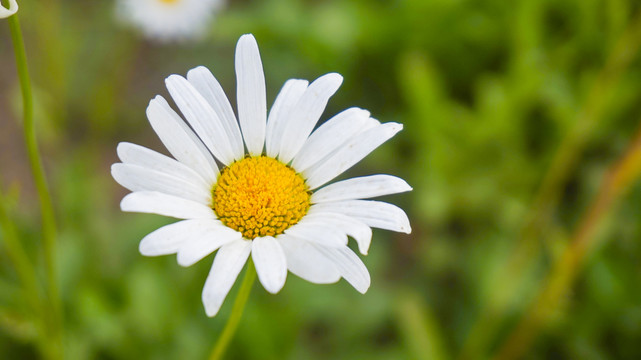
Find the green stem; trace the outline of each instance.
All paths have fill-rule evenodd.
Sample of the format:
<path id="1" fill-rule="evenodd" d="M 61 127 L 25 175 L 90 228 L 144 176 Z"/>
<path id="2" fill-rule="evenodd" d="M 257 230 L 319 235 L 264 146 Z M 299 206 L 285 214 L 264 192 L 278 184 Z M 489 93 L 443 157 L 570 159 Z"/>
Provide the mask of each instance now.
<path id="1" fill-rule="evenodd" d="M 7 200 L 0 192 L 0 229 L 2 229 L 2 239 L 5 245 L 9 259 L 14 265 L 17 274 L 25 289 L 30 300 L 36 300 L 40 298 L 38 287 L 37 278 L 33 265 L 29 259 L 18 237 L 15 226 L 9 217 L 6 206 Z"/>
<path id="2" fill-rule="evenodd" d="M 23 101 L 23 118 L 24 138 L 32 174 L 39 199 L 41 212 L 43 246 L 47 279 L 47 291 L 51 307 L 50 311 L 52 338 L 58 347 L 56 358 L 62 358 L 62 314 L 57 279 L 57 275 L 55 259 L 56 233 L 56 226 L 52 201 L 44 173 L 42 162 L 37 143 L 34 125 L 34 109 L 31 85 L 24 43 L 17 13 L 8 19 L 14 50 L 17 70 Z"/>
<path id="3" fill-rule="evenodd" d="M 24 248 L 21 243 L 16 229 L 8 214 L 7 201 L 0 191 L 0 227 L 3 241 L 5 245 L 9 259 L 13 264 L 23 287 L 24 297 L 31 308 L 34 312 L 33 317 L 38 326 L 39 333 L 45 331 L 42 316 L 43 310 L 41 300 L 42 298 L 36 273 L 33 265 L 29 259 Z M 45 336 L 41 336 L 38 344 L 43 355 L 49 354 L 48 345 Z"/>
<path id="4" fill-rule="evenodd" d="M 444 360 L 451 359 L 444 344 L 441 327 L 428 303 L 420 294 L 413 290 L 400 288 L 395 290 L 396 298 L 395 308 L 396 310 L 396 319 L 400 333 L 407 343 L 408 354 L 411 358 L 419 360 Z"/>
<path id="5" fill-rule="evenodd" d="M 250 257 L 248 264 L 241 286 L 234 303 L 231 314 L 221 335 L 215 345 L 210 356 L 210 360 L 218 360 L 223 358 L 227 347 L 236 332 L 239 322 L 241 318 L 253 284 L 256 278 L 256 271 L 253 262 Z"/>

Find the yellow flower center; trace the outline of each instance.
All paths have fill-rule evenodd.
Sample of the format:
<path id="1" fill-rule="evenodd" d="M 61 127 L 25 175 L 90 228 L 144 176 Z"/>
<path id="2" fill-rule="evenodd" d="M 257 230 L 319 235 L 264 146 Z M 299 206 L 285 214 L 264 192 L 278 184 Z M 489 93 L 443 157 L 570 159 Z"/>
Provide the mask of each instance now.
<path id="1" fill-rule="evenodd" d="M 303 178 L 288 166 L 272 158 L 264 156 L 247 157 L 230 165 L 222 170 L 217 182 L 213 189 L 213 208 L 218 217 L 225 225 L 242 233 L 245 238 L 252 239 L 261 236 L 275 236 L 283 233 L 286 229 L 295 224 L 306 214 L 310 206 L 310 196 Z"/>
<path id="2" fill-rule="evenodd" d="M 158 0 L 162 3 L 167 4 L 174 4 L 180 1 L 181 0 Z"/>

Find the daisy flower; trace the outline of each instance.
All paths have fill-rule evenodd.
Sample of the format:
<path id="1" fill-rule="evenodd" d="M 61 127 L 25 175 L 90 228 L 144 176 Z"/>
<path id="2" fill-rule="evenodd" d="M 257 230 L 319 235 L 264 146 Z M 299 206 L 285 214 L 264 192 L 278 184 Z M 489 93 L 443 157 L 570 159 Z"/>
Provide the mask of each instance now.
<path id="1" fill-rule="evenodd" d="M 18 11 L 18 5 L 16 1 L 17 0 L 9 0 L 9 6 L 10 7 L 6 8 L 1 4 L 0 5 L 0 18 L 6 18 L 14 14 Z"/>
<path id="2" fill-rule="evenodd" d="M 404 180 L 390 175 L 376 175 L 352 178 L 325 185 L 403 129 L 399 123 L 382 123 L 370 117 L 369 111 L 358 108 L 344 110 L 313 130 L 329 99 L 343 82 L 338 73 L 329 73 L 312 82 L 296 79 L 286 81 L 267 115 L 265 81 L 257 43 L 252 35 L 243 35 L 237 43 L 235 63 L 237 79 L 238 120 L 220 84 L 208 69 L 200 67 L 190 70 L 186 78 L 173 74 L 165 80 L 169 92 L 186 121 L 159 95 L 154 98 L 147 109 L 147 116 L 153 128 L 174 159 L 135 144 L 120 143 L 117 150 L 121 162 L 112 165 L 112 175 L 117 182 L 133 192 L 122 198 L 122 211 L 160 214 L 184 220 L 160 228 L 142 239 L 139 250 L 145 256 L 176 254 L 179 265 L 189 266 L 218 250 L 204 286 L 202 300 L 209 317 L 216 314 L 250 255 L 255 265 L 259 280 L 268 292 L 277 293 L 284 285 L 288 271 L 312 283 L 335 283 L 342 277 L 362 294 L 371 286 L 368 270 L 356 254 L 347 246 L 349 236 L 355 240 L 361 253 L 367 254 L 372 235 L 372 227 L 407 233 L 411 232 L 409 221 L 403 210 L 388 203 L 364 199 L 412 190 Z"/>
<path id="3" fill-rule="evenodd" d="M 161 41 L 172 41 L 198 38 L 203 35 L 216 10 L 221 7 L 223 0 L 119 0 L 117 4 L 117 16 L 142 30 L 145 35 L 153 39 Z"/>

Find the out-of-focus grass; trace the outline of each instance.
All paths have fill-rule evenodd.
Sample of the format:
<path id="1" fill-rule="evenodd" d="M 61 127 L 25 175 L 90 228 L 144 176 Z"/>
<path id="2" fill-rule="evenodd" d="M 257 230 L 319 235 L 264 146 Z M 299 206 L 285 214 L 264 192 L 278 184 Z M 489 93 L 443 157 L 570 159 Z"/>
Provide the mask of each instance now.
<path id="1" fill-rule="evenodd" d="M 641 118 L 641 60 L 637 53 L 638 34 L 626 38 L 640 9 L 638 2 L 625 0 L 505 1 L 494 0 L 314 1 L 277 0 L 232 2 L 217 18 L 205 42 L 157 46 L 114 22 L 111 1 L 51 0 L 19 3 L 36 94 L 36 116 L 60 225 L 59 263 L 62 299 L 65 310 L 66 350 L 68 359 L 204 358 L 225 324 L 238 283 L 217 318 L 206 318 L 199 297 L 212 257 L 190 268 L 179 268 L 172 257 L 146 258 L 137 253 L 137 243 L 146 233 L 172 220 L 154 216 L 120 213 L 117 202 L 127 192 L 112 181 L 109 171 L 118 141 L 132 141 L 162 151 L 143 113 L 154 94 L 166 94 L 162 79 L 172 73 L 182 74 L 196 65 L 207 65 L 234 99 L 233 50 L 240 33 L 254 32 L 261 49 L 270 103 L 285 80 L 292 77 L 311 79 L 333 70 L 346 77 L 343 86 L 331 101 L 323 119 L 349 106 L 367 107 L 378 120 L 403 122 L 406 129 L 347 174 L 390 173 L 406 178 L 415 191 L 386 199 L 408 210 L 414 232 L 408 236 L 375 230 L 370 255 L 363 259 L 372 273 L 372 287 L 363 297 L 343 281 L 335 285 L 311 285 L 290 274 L 285 288 L 274 297 L 256 285 L 228 356 L 240 359 L 306 359 L 489 358 L 505 345 L 559 259 L 602 184 L 605 172 L 625 153 Z M 638 340 L 641 336 L 641 210 L 641 186 L 634 180 L 593 236 L 600 246 L 594 247 L 541 324 L 525 358 L 641 358 Z M 42 265 L 37 204 L 26 175 L 27 162 L 19 141 L 19 98 L 7 27 L 0 21 L 0 175 L 2 183 L 19 190 L 17 205 L 10 208 L 31 260 Z M 36 333 L 2 234 L 0 252 L 0 358 L 36 358 Z M 557 162 L 563 151 L 571 153 L 571 161 Z M 555 194 L 543 203 L 538 198 L 549 190 Z M 544 189 L 551 177 L 554 190 Z"/>

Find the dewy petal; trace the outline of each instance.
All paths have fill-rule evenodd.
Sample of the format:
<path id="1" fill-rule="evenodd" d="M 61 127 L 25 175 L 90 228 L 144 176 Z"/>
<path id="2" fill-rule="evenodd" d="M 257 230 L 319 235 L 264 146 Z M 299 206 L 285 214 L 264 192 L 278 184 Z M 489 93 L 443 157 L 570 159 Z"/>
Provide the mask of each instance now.
<path id="1" fill-rule="evenodd" d="M 267 236 L 255 238 L 252 242 L 252 250 L 251 254 L 254 262 L 259 280 L 267 291 L 273 294 L 279 292 L 285 284 L 287 273 L 287 266 L 285 254 L 281 246 L 278 241 L 272 237 Z"/>
<path id="2" fill-rule="evenodd" d="M 372 237 L 372 231 L 370 227 L 364 223 L 354 218 L 342 214 L 320 211 L 316 211 L 315 206 L 312 206 L 306 216 L 300 223 L 304 222 L 307 224 L 328 224 L 339 229 L 356 240 L 359 250 L 362 254 L 366 255 L 370 246 Z"/>
<path id="3" fill-rule="evenodd" d="M 402 209 L 394 205 L 384 202 L 369 200 L 348 200 L 342 201 L 323 203 L 312 205 L 316 211 L 330 212 L 342 214 L 352 217 L 372 227 L 384 229 L 398 232 L 411 233 L 411 228 L 408 217 Z"/>
<path id="4" fill-rule="evenodd" d="M 338 89 L 342 83 L 343 77 L 336 73 L 330 73 L 320 77 L 309 85 L 295 106 L 290 113 L 282 136 L 283 140 L 281 144 L 279 155 L 279 160 L 286 164 L 291 161 L 301 148 L 314 128 L 325 108 L 329 99 Z"/>
<path id="5" fill-rule="evenodd" d="M 317 203 L 357 199 L 363 199 L 411 191 L 413 188 L 402 179 L 394 176 L 381 174 L 348 179 L 330 184 L 314 192 L 311 197 L 311 203 Z"/>
<path id="6" fill-rule="evenodd" d="M 6 18 L 14 14 L 18 11 L 18 5 L 16 1 L 17 0 L 8 0 L 9 2 L 9 6 L 10 7 L 6 8 L 1 4 L 0 5 L 0 18 Z"/>
<path id="7" fill-rule="evenodd" d="M 166 85 L 172 97 L 187 120 L 203 142 L 217 159 L 226 165 L 231 164 L 234 160 L 235 155 L 229 139 L 226 134 L 222 121 L 203 96 L 198 92 L 194 86 L 181 76 L 177 75 L 171 75 L 166 80 Z"/>
<path id="8" fill-rule="evenodd" d="M 322 254 L 313 246 L 308 242 L 302 239 L 293 238 L 285 234 L 281 234 L 277 238 L 285 254 L 289 271 L 307 281 L 318 284 L 328 284 L 337 282 L 340 279 L 341 275 L 332 261 Z"/>
<path id="9" fill-rule="evenodd" d="M 211 190 L 203 187 L 199 182 L 190 182 L 178 177 L 165 173 L 130 164 L 117 163 L 112 165 L 111 170 L 112 177 L 122 186 L 134 192 L 141 191 L 155 191 L 174 196 L 180 197 L 207 205 L 211 204 Z"/>
<path id="10" fill-rule="evenodd" d="M 285 234 L 298 238 L 303 239 L 326 246 L 339 247 L 347 245 L 348 240 L 345 233 L 322 224 L 308 224 L 301 221 L 297 224 L 285 230 Z"/>
<path id="11" fill-rule="evenodd" d="M 224 245 L 233 241 L 242 240 L 242 234 L 224 225 L 218 221 L 210 221 L 206 223 L 203 223 L 197 236 L 193 236 L 190 240 L 183 243 L 178 251 L 177 258 L 178 264 L 185 267 L 191 266 Z"/>
<path id="12" fill-rule="evenodd" d="M 266 90 L 262 64 L 257 44 L 255 38 L 250 34 L 245 34 L 239 39 L 236 49 L 235 63 L 237 80 L 237 91 L 238 113 L 239 120 L 245 144 L 250 155 L 257 156 L 261 154 L 265 140 L 266 118 Z"/>
<path id="13" fill-rule="evenodd" d="M 197 202 L 178 197 L 151 191 L 138 191 L 127 195 L 122 200 L 120 204 L 122 211 L 129 212 L 149 213 L 172 217 L 182 219 L 215 219 L 216 216 L 211 207 L 202 204 Z"/>
<path id="14" fill-rule="evenodd" d="M 270 111 L 267 122 L 266 133 L 266 153 L 269 157 L 276 158 L 280 150 L 283 139 L 283 133 L 284 129 L 287 125 L 288 116 L 307 88 L 309 81 L 296 79 L 291 79 L 286 82 L 279 93 Z"/>
<path id="15" fill-rule="evenodd" d="M 244 147 L 241 133 L 231 105 L 221 85 L 210 71 L 205 66 L 200 66 L 190 70 L 187 74 L 187 79 L 200 93 L 208 102 L 220 119 L 225 130 L 225 133 L 230 142 L 235 160 L 243 159 L 244 153 Z"/>
<path id="16" fill-rule="evenodd" d="M 323 161 L 315 165 L 303 172 L 307 184 L 312 190 L 326 183 L 350 168 L 361 160 L 375 149 L 401 130 L 403 126 L 400 124 L 391 122 L 379 125 L 360 134 L 354 137 L 346 143 L 339 149 Z"/>
<path id="17" fill-rule="evenodd" d="M 369 111 L 358 108 L 349 108 L 336 115 L 323 124 L 316 130 L 312 133 L 292 162 L 292 167 L 299 172 L 304 171 L 337 149 L 341 145 L 361 131 L 363 126 L 370 115 Z"/>
<path id="18" fill-rule="evenodd" d="M 237 240 L 222 246 L 217 253 L 203 289 L 202 299 L 206 312 L 209 317 L 215 316 L 218 312 L 226 296 L 230 290 L 243 267 L 251 251 L 251 241 L 243 240 Z"/>
<path id="19" fill-rule="evenodd" d="M 117 152 L 119 157 L 122 162 L 127 164 L 136 165 L 149 169 L 161 172 L 175 176 L 190 182 L 199 183 L 205 187 L 212 187 L 214 183 L 209 183 L 196 172 L 186 165 L 157 152 L 135 144 L 124 142 L 118 143 Z"/>
<path id="20" fill-rule="evenodd" d="M 169 105 L 163 97 L 159 96 L 151 100 L 147 109 L 147 115 L 152 127 L 169 152 L 178 160 L 191 168 L 202 176 L 206 180 L 212 183 L 216 182 L 218 169 L 214 159 L 198 137 L 193 132 L 173 109 Z"/>
<path id="21" fill-rule="evenodd" d="M 369 273 L 366 267 L 357 255 L 347 247 L 338 248 L 334 248 L 319 246 L 314 244 L 315 248 L 333 262 L 345 280 L 349 283 L 358 291 L 364 294 L 369 288 L 371 281 Z"/>
<path id="22" fill-rule="evenodd" d="M 202 229 L 207 228 L 217 221 L 213 219 L 193 219 L 178 222 L 164 226 L 145 236 L 140 243 L 139 248 L 142 255 L 149 256 L 153 256 L 166 255 L 176 253 L 185 242 L 193 240 L 195 238 L 200 237 L 202 233 Z"/>

